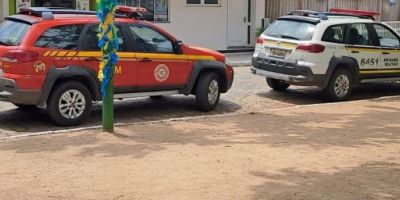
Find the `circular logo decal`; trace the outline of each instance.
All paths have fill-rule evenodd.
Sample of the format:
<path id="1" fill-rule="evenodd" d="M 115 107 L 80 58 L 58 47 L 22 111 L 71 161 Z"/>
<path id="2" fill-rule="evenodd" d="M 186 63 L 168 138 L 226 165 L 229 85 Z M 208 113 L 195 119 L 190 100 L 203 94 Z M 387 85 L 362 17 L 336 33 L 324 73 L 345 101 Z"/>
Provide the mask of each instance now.
<path id="1" fill-rule="evenodd" d="M 157 65 L 154 71 L 154 75 L 155 79 L 159 82 L 163 82 L 167 80 L 169 77 L 169 69 L 167 65 L 163 64 L 158 64 L 160 65 Z"/>
<path id="2" fill-rule="evenodd" d="M 39 72 L 45 71 L 46 67 L 46 66 L 42 61 L 38 61 L 33 65 L 35 66 L 33 66 L 36 73 L 41 73 Z"/>

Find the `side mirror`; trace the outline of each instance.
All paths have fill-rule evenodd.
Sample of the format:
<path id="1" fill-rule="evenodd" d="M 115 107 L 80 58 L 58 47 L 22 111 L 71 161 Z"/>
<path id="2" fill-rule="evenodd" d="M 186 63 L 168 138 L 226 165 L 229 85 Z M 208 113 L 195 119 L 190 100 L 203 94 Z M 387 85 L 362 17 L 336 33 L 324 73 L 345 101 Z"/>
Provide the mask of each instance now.
<path id="1" fill-rule="evenodd" d="M 175 49 L 178 54 L 182 54 L 183 53 L 182 48 L 183 42 L 179 40 L 176 41 L 174 47 L 175 45 Z"/>

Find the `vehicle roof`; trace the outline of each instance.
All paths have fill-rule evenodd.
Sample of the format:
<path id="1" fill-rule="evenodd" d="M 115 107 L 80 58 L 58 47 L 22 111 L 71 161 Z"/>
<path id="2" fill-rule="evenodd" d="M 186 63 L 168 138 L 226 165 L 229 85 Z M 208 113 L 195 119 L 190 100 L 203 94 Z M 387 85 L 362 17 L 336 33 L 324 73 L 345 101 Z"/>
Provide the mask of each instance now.
<path id="1" fill-rule="evenodd" d="M 5 19 L 14 20 L 31 24 L 39 23 L 44 22 L 57 22 L 61 21 L 65 22 L 69 21 L 74 22 L 81 21 L 85 21 L 98 20 L 97 16 L 96 15 L 76 14 L 55 14 L 53 15 L 53 19 L 45 19 L 42 17 L 32 15 L 24 14 L 16 14 L 18 15 L 14 15 L 6 17 Z M 118 17 L 114 19 L 118 22 L 129 22 L 142 21 L 136 19 L 124 17 Z"/>
<path id="2" fill-rule="evenodd" d="M 328 17 L 328 20 L 321 20 L 321 23 L 331 24 L 348 23 L 367 23 L 378 22 L 370 19 L 365 19 L 353 17 L 335 17 L 331 16 L 333 17 Z"/>
<path id="3" fill-rule="evenodd" d="M 25 14 L 19 14 L 11 16 L 4 18 L 7 20 L 19 21 L 19 22 L 31 24 L 42 24 L 46 23 L 45 27 L 48 27 L 60 25 L 72 24 L 83 23 L 81 24 L 89 23 L 93 23 L 100 22 L 96 15 L 78 14 L 54 14 L 52 19 L 44 19 L 41 17 Z M 116 17 L 115 20 L 116 22 L 125 23 L 135 23 L 152 27 L 156 29 L 162 33 L 166 36 L 174 41 L 178 40 L 171 34 L 158 25 L 147 21 L 123 16 L 120 17 Z"/>
<path id="4" fill-rule="evenodd" d="M 330 22 L 341 22 L 345 21 L 356 22 L 375 22 L 375 20 L 363 18 L 360 18 L 348 16 L 344 17 L 346 16 L 328 16 L 328 20 L 322 20 L 322 22 L 326 22 L 325 21 L 329 23 Z"/>
<path id="5" fill-rule="evenodd" d="M 356 16 L 327 16 L 327 18 L 321 19 L 317 17 L 313 16 L 301 16 L 291 15 L 287 15 L 285 16 L 280 17 L 277 19 L 286 20 L 296 20 L 308 22 L 318 24 L 318 23 L 325 24 L 330 24 L 349 23 L 371 23 L 373 22 L 380 23 L 380 22 L 365 18 L 360 18 Z"/>

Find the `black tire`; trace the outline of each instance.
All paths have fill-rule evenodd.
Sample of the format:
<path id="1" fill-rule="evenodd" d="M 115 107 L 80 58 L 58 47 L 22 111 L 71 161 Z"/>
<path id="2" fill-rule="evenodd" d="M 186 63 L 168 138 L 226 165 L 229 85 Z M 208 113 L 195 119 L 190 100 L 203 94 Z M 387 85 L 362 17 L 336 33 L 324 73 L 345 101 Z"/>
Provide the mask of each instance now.
<path id="1" fill-rule="evenodd" d="M 324 89 L 324 91 L 328 98 L 332 101 L 343 101 L 347 99 L 350 95 L 353 87 L 354 81 L 354 79 L 350 71 L 345 69 L 339 69 L 334 72 L 334 73 L 330 79 L 328 86 Z"/>
<path id="2" fill-rule="evenodd" d="M 60 126 L 72 126 L 80 124 L 87 118 L 91 109 L 92 103 L 92 97 L 90 92 L 86 86 L 79 82 L 73 81 L 69 81 L 58 85 L 56 85 L 51 94 L 47 105 L 47 110 L 48 114 L 53 122 Z M 71 104 L 72 100 L 68 102 L 65 100 L 61 100 L 63 94 L 69 95 L 70 98 L 74 91 L 78 92 L 75 103 Z M 69 113 L 64 113 L 63 115 L 59 103 L 64 102 L 64 106 Z M 78 116 L 71 116 L 72 112 L 73 111 L 80 113 Z M 64 115 L 70 116 L 72 117 L 68 118 Z M 69 103 L 70 107 L 65 105 Z M 82 106 L 79 105 L 84 105 L 84 109 Z M 83 110 L 79 110 L 80 107 Z"/>
<path id="3" fill-rule="evenodd" d="M 219 78 L 217 74 L 212 72 L 208 72 L 210 73 L 206 73 L 199 77 L 196 89 L 196 102 L 199 108 L 200 109 L 204 111 L 210 111 L 215 110 L 215 109 L 219 102 L 220 96 L 220 87 Z"/>
<path id="4" fill-rule="evenodd" d="M 286 90 L 287 90 L 288 86 L 289 88 L 290 86 L 291 85 L 282 80 L 279 80 L 270 78 L 266 78 L 267 83 L 269 87 L 276 91 L 282 92 Z"/>
<path id="5" fill-rule="evenodd" d="M 38 108 L 36 105 L 32 105 L 18 104 L 13 104 L 17 107 L 19 108 L 17 109 L 26 110 L 34 110 Z"/>

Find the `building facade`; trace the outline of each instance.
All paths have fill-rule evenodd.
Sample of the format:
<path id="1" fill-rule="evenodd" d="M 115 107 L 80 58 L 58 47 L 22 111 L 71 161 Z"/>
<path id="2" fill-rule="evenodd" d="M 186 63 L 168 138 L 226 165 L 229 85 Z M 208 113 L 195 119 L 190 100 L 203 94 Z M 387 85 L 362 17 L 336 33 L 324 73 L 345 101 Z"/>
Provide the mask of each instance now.
<path id="1" fill-rule="evenodd" d="M 223 50 L 233 48 L 241 48 L 254 46 L 257 30 L 261 28 L 264 24 L 263 22 L 271 22 L 278 17 L 287 13 L 292 10 L 305 9 L 326 11 L 333 7 L 376 11 L 383 14 L 378 19 L 385 21 L 396 21 L 400 20 L 400 3 L 396 0 L 120 0 L 120 4 L 130 6 L 145 7 L 148 11 L 144 16 L 146 20 L 153 21 L 173 34 L 182 41 L 207 47 L 218 50 Z M 5 16 L 16 13 L 20 8 L 33 6 L 64 7 L 76 9 L 96 10 L 96 0 L 2 0 L 2 6 L 0 10 L 0 21 Z"/>
<path id="2" fill-rule="evenodd" d="M 262 26 L 261 22 L 265 15 L 265 0 L 120 0 L 121 5 L 144 7 L 149 11 L 144 16 L 145 19 L 156 23 L 160 26 L 166 29 L 182 41 L 218 50 L 223 50 L 231 48 L 241 48 L 254 46 L 256 35 L 256 30 Z M 77 9 L 95 10 L 95 0 L 8 0 L 9 5 L 3 5 L 10 10 L 2 15 L 7 15 L 16 13 L 20 8 L 33 6 L 62 7 Z"/>

